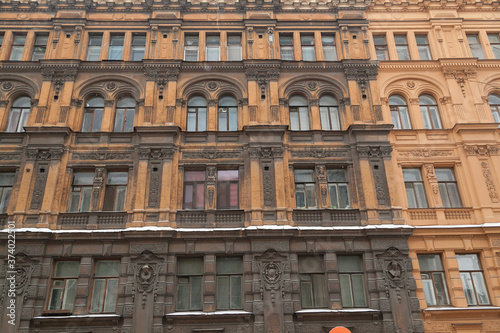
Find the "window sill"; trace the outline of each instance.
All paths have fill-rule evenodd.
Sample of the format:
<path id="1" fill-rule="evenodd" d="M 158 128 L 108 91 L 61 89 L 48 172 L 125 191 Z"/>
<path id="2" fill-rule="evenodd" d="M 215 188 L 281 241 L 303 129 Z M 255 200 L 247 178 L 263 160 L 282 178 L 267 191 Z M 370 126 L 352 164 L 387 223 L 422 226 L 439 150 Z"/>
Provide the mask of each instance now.
<path id="1" fill-rule="evenodd" d="M 41 329 L 50 328 L 53 330 L 66 328 L 69 323 L 77 327 L 100 326 L 111 327 L 120 326 L 122 321 L 122 316 L 115 314 L 97 314 L 75 315 L 71 314 L 67 315 L 56 315 L 55 311 L 53 315 L 46 315 L 50 312 L 46 312 L 41 316 L 33 317 L 32 322 L 34 326 Z"/>
<path id="2" fill-rule="evenodd" d="M 454 307 L 450 306 L 442 307 L 429 307 L 421 310 L 424 312 L 438 312 L 469 311 L 474 311 L 478 310 L 485 311 L 491 310 L 489 311 L 499 311 L 500 307 L 488 305 L 480 305 L 476 306 L 473 305 L 466 307 Z"/>
<path id="3" fill-rule="evenodd" d="M 335 320 L 341 318 L 346 321 L 351 320 L 356 320 L 356 321 L 365 319 L 368 320 L 381 320 L 382 316 L 381 311 L 379 310 L 368 308 L 347 308 L 335 310 L 329 309 L 323 309 L 319 308 L 317 309 L 309 309 L 299 310 L 294 313 L 294 317 L 295 315 L 299 321 L 314 321 Z"/>
<path id="4" fill-rule="evenodd" d="M 500 307 L 496 306 L 480 306 L 458 307 L 446 306 L 448 307 L 429 307 L 421 310 L 424 320 L 438 321 L 445 320 L 462 320 L 460 321 L 469 320 L 477 320 L 479 317 L 481 321 L 493 320 L 498 319 L 498 315 Z"/>
<path id="5" fill-rule="evenodd" d="M 174 322 L 178 322 L 182 321 L 188 323 L 202 323 L 207 321 L 214 322 L 221 322 L 234 323 L 235 321 L 248 323 L 253 321 L 253 313 L 241 310 L 230 310 L 226 311 L 205 312 L 201 311 L 190 311 L 169 313 L 164 315 L 165 320 L 170 323 Z"/>

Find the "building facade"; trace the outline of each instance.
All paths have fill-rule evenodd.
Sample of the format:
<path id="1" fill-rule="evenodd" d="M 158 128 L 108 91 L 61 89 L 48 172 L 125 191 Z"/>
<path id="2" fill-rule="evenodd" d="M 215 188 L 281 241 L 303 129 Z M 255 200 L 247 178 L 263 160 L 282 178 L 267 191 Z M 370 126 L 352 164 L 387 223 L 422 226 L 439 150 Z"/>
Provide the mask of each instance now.
<path id="1" fill-rule="evenodd" d="M 354 332 L 498 332 L 498 263 L 496 259 L 498 208 L 498 134 L 500 83 L 495 75 L 498 49 L 494 40 L 498 6 L 492 3 L 416 3 L 283 1 L 183 1 L 109 2 L 77 1 L 25 2 L 2 1 L 0 9 L 0 217 L 3 227 L 0 272 L 1 332 L 152 332 L 259 332 L 274 333 L 327 332 L 340 325 Z M 16 305 L 12 326 L 7 319 L 13 299 Z M 11 271 L 15 276 L 15 293 L 9 292 Z M 16 243 L 8 242 L 15 226 Z"/>
<path id="2" fill-rule="evenodd" d="M 500 332 L 498 293 L 499 281 L 498 239 L 499 205 L 498 195 L 499 177 L 499 119 L 498 109 L 500 90 L 498 4 L 485 1 L 427 3 L 423 1 L 402 3 L 375 1 L 368 11 L 371 57 L 380 61 L 377 81 L 384 119 L 391 120 L 395 127 L 389 136 L 393 149 L 391 164 L 395 172 L 392 178 L 402 215 L 407 224 L 415 227 L 410 238 L 410 255 L 426 332 Z"/>

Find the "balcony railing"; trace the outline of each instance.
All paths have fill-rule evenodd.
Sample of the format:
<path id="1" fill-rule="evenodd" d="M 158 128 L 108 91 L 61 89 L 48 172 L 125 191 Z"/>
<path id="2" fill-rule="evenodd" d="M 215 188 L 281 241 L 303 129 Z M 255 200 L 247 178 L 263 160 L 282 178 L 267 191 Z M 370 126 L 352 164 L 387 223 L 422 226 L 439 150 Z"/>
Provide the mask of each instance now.
<path id="1" fill-rule="evenodd" d="M 357 226 L 361 225 L 361 222 L 359 210 L 353 209 L 342 210 L 338 209 L 295 209 L 293 212 L 293 218 L 295 225 L 304 226 Z"/>
<path id="2" fill-rule="evenodd" d="M 424 209 L 408 209 L 408 216 L 410 220 L 419 221 L 425 221 L 448 220 L 472 220 L 472 209 L 468 208 L 428 208 Z"/>
<path id="3" fill-rule="evenodd" d="M 83 213 L 62 213 L 59 215 L 58 224 L 63 229 L 107 229 L 124 228 L 127 221 L 127 213 L 123 212 L 87 212 Z"/>
<path id="4" fill-rule="evenodd" d="M 190 211 L 186 210 L 177 212 L 177 219 L 176 221 L 179 227 L 244 227 L 244 210 L 227 210 L 205 211 Z"/>

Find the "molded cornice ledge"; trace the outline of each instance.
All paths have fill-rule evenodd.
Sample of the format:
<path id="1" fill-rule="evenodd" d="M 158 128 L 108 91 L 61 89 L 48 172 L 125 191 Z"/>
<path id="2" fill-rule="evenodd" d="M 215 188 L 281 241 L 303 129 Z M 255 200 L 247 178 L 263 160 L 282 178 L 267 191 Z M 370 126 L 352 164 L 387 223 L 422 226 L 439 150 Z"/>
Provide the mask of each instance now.
<path id="1" fill-rule="evenodd" d="M 456 124 L 455 124 L 453 128 L 452 127 L 453 132 L 458 133 L 469 131 L 473 131 L 478 132 L 487 131 L 487 132 L 499 130 L 499 126 L 500 126 L 498 123 L 458 123 Z"/>

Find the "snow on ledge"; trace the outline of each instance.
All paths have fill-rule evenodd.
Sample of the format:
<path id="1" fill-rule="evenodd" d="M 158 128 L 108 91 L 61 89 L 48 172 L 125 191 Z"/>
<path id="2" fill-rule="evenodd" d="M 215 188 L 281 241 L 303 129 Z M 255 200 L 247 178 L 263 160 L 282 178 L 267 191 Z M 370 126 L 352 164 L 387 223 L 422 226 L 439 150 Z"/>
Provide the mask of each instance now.
<path id="1" fill-rule="evenodd" d="M 252 315 L 252 313 L 251 312 L 243 311 L 220 311 L 210 312 L 194 311 L 190 311 L 188 312 L 176 312 L 165 314 L 165 316 L 206 316 L 227 315 Z"/>
<path id="2" fill-rule="evenodd" d="M 319 313 L 365 313 L 369 312 L 374 313 L 378 313 L 381 311 L 379 310 L 367 308 L 356 308 L 354 309 L 340 309 L 336 310 L 328 309 L 309 309 L 299 310 L 294 313 L 298 314 Z"/>
<path id="3" fill-rule="evenodd" d="M 74 318 L 72 319 L 79 318 L 90 318 L 88 319 L 97 318 L 121 318 L 121 316 L 116 314 L 89 314 L 85 315 L 78 315 L 58 316 L 53 316 L 49 315 L 45 316 L 40 316 L 34 317 L 31 319 L 36 320 L 41 320 L 60 319 L 65 319 Z"/>
<path id="4" fill-rule="evenodd" d="M 500 307 L 494 306 L 472 306 L 468 307 L 436 307 L 426 308 L 422 310 L 424 311 L 465 311 L 486 310 L 500 310 Z"/>
<path id="5" fill-rule="evenodd" d="M 227 231 L 248 231 L 271 230 L 323 231 L 360 230 L 386 230 L 391 229 L 395 230 L 402 229 L 413 229 L 414 227 L 406 225 L 383 224 L 383 225 L 350 226 L 328 227 L 299 226 L 279 225 L 273 225 L 253 226 L 238 228 L 183 228 L 161 227 L 152 226 L 142 227 L 134 227 L 119 229 L 61 229 L 55 230 L 47 228 L 15 228 L 15 233 L 26 232 L 51 233 L 104 233 L 121 232 L 144 231 L 163 231 L 186 232 L 204 232 Z M 2 229 L 0 232 L 8 233 L 10 229 Z"/>

